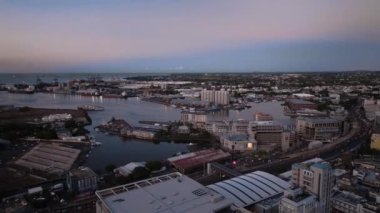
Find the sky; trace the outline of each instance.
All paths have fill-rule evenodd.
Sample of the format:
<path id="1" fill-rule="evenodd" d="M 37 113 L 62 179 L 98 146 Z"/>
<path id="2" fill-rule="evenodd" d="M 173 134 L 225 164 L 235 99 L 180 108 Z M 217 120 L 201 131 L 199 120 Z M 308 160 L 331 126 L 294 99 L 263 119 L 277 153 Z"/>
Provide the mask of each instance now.
<path id="1" fill-rule="evenodd" d="M 193 0 L 27 0 L 0 0 L 0 72 L 97 72 L 174 71 L 182 72 L 189 71 L 333 71 L 358 70 L 380 70 L 380 0 Z"/>

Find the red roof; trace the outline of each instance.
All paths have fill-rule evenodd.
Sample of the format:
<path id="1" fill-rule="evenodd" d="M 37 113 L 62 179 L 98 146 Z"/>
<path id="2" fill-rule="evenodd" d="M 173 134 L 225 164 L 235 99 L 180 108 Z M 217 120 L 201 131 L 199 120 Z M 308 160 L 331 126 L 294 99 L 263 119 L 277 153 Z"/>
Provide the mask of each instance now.
<path id="1" fill-rule="evenodd" d="M 176 160 L 171 162 L 175 167 L 184 169 L 201 165 L 205 163 L 221 160 L 229 157 L 231 155 L 221 150 L 209 149 L 206 150 L 199 151 L 197 152 L 193 152 L 194 155 L 189 157 Z"/>

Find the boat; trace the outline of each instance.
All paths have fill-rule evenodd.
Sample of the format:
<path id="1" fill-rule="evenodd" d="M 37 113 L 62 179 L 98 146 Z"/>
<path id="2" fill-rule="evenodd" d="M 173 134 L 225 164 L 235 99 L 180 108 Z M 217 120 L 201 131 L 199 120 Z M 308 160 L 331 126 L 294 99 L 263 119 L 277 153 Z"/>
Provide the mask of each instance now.
<path id="1" fill-rule="evenodd" d="M 101 142 L 93 141 L 95 142 L 91 142 L 93 146 L 99 146 L 103 144 Z"/>
<path id="2" fill-rule="evenodd" d="M 86 105 L 81 105 L 77 107 L 79 110 L 90 111 L 103 111 L 104 109 L 104 107 L 100 106 L 85 104 Z"/>

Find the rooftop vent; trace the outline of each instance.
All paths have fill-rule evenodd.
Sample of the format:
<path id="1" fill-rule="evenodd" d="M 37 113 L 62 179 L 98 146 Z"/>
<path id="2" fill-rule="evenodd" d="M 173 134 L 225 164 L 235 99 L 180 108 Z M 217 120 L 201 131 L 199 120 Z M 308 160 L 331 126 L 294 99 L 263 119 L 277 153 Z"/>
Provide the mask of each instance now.
<path id="1" fill-rule="evenodd" d="M 201 196 L 207 194 L 207 191 L 203 188 L 199 188 L 201 189 L 194 190 L 192 193 L 198 196 Z"/>
<path id="2" fill-rule="evenodd" d="M 121 199 L 116 199 L 111 202 L 122 202 L 126 200 L 119 198 Z"/>

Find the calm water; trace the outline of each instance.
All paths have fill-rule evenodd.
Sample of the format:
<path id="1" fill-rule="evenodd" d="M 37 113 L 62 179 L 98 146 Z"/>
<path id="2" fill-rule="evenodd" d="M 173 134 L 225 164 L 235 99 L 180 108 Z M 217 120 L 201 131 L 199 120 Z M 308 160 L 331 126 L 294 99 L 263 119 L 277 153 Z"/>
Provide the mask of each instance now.
<path id="1" fill-rule="evenodd" d="M 69 95 L 36 93 L 31 95 L 23 94 L 12 94 L 5 92 L 0 92 L 0 96 L 1 104 L 11 104 L 17 106 L 25 106 L 49 108 L 69 108 L 76 109 L 78 105 L 87 104 L 93 104 L 105 107 L 105 111 L 89 112 L 89 114 L 92 119 L 92 125 L 86 127 L 97 140 L 103 143 L 102 146 L 94 148 L 90 156 L 85 164 L 96 170 L 104 170 L 105 166 L 109 164 L 122 165 L 132 161 L 161 160 L 171 156 L 181 151 L 188 151 L 186 144 L 177 144 L 164 142 L 157 144 L 149 142 L 130 139 L 124 140 L 117 136 L 108 135 L 94 131 L 94 126 L 107 122 L 112 117 L 125 119 L 130 123 L 134 125 L 138 125 L 138 121 L 143 120 L 166 121 L 174 121 L 180 119 L 180 111 L 181 110 L 154 103 L 140 101 L 138 98 L 120 99 L 106 99 L 87 97 Z M 281 102 L 267 102 L 263 103 L 252 103 L 252 108 L 241 111 L 230 110 L 230 111 L 217 115 L 231 120 L 242 119 L 252 120 L 254 112 L 262 112 L 272 114 L 275 119 L 285 124 L 289 124 L 289 117 L 284 116 L 282 112 Z"/>

